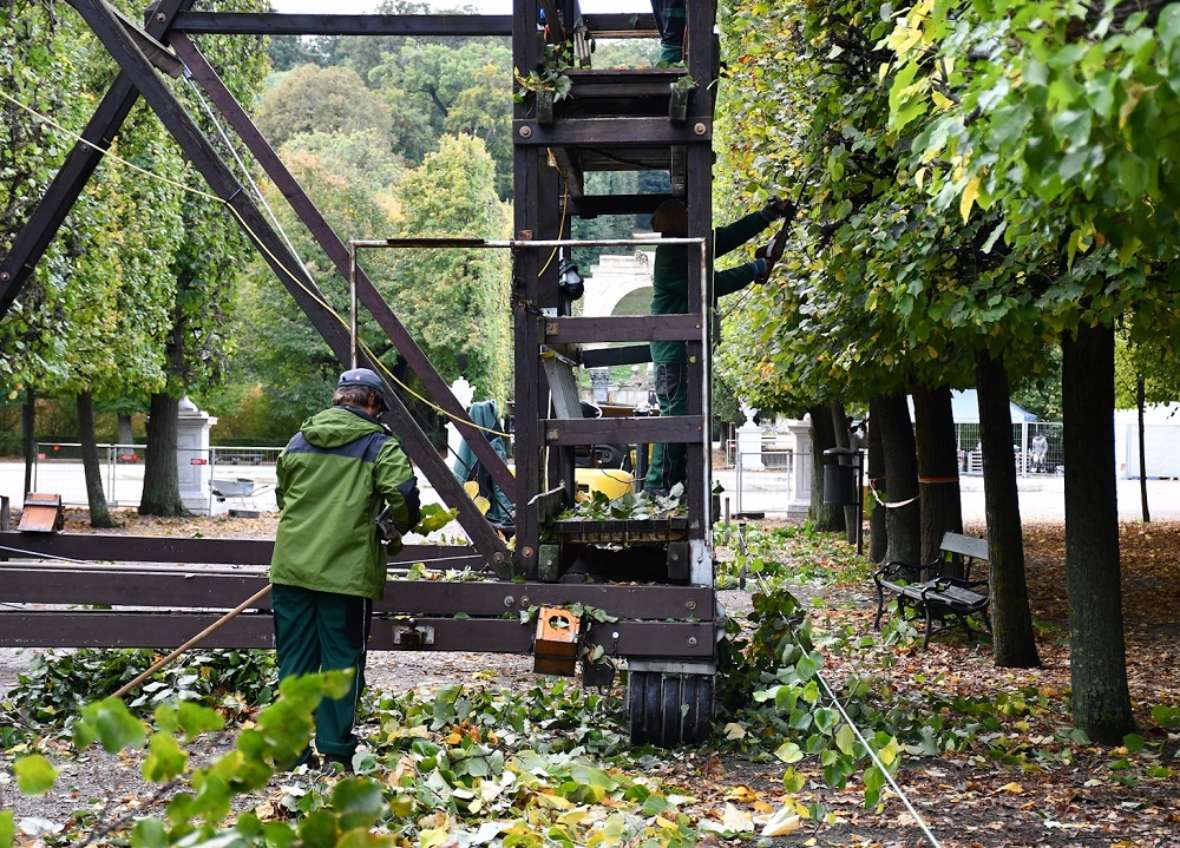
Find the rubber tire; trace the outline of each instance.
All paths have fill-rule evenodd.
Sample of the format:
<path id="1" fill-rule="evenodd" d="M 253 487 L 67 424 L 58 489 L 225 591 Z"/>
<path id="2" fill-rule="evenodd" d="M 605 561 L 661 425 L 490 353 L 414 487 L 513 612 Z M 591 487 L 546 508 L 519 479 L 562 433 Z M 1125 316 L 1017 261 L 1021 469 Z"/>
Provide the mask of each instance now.
<path id="1" fill-rule="evenodd" d="M 627 703 L 631 744 L 636 745 L 653 744 L 667 749 L 705 741 L 710 735 L 713 712 L 714 681 L 712 676 L 691 674 L 684 675 L 634 671 L 629 673 Z"/>

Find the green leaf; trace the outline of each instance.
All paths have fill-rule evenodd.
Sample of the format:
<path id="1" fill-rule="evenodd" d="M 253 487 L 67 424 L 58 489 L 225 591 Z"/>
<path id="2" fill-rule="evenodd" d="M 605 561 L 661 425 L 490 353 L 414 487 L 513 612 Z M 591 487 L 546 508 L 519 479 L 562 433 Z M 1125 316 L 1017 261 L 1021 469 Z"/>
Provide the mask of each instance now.
<path id="1" fill-rule="evenodd" d="M 300 822 L 298 830 L 301 841 L 309 848 L 334 848 L 339 832 L 336 817 L 326 810 L 318 810 L 305 818 Z"/>
<path id="2" fill-rule="evenodd" d="M 1123 744 L 1129 753 L 1137 753 L 1143 750 L 1145 744 L 1145 740 L 1141 735 L 1135 734 L 1126 734 L 1123 739 Z"/>
<path id="3" fill-rule="evenodd" d="M 167 831 L 163 822 L 155 818 L 146 818 L 138 821 L 132 830 L 131 839 L 132 848 L 164 848 L 169 844 Z"/>
<path id="4" fill-rule="evenodd" d="M 854 755 L 856 740 L 855 735 L 851 728 L 848 724 L 842 724 L 836 734 L 835 739 L 836 746 L 841 752 L 850 757 Z"/>
<path id="5" fill-rule="evenodd" d="M 414 527 L 412 532 L 423 535 L 427 535 L 443 528 L 453 521 L 458 514 L 458 510 L 447 508 L 439 504 L 426 504 L 421 507 L 419 523 Z"/>
<path id="6" fill-rule="evenodd" d="M 1137 199 L 1148 191 L 1150 176 L 1148 165 L 1142 158 L 1131 152 L 1123 151 L 1118 155 L 1118 176 L 1121 189 L 1126 195 Z"/>
<path id="7" fill-rule="evenodd" d="M 885 778 L 884 774 L 878 767 L 874 765 L 865 770 L 863 781 L 865 789 L 865 806 L 868 810 L 876 806 L 880 798 L 880 794 L 881 790 L 885 784 Z"/>
<path id="8" fill-rule="evenodd" d="M 37 795 L 42 794 L 52 788 L 56 780 L 57 770 L 45 757 L 39 754 L 33 754 L 19 759 L 14 763 L 13 768 L 20 791 L 28 795 Z"/>
<path id="9" fill-rule="evenodd" d="M 806 655 L 798 660 L 795 665 L 795 670 L 801 682 L 810 680 L 815 676 L 818 669 L 818 662 L 810 656 Z"/>
<path id="10" fill-rule="evenodd" d="M 0 812 L 0 848 L 11 848 L 15 837 L 15 826 L 13 812 L 9 810 L 4 810 Z"/>
<path id="11" fill-rule="evenodd" d="M 807 683 L 802 692 L 802 699 L 811 704 L 815 704 L 819 699 L 819 687 L 814 679 Z"/>
<path id="12" fill-rule="evenodd" d="M 1092 114 L 1089 110 L 1067 109 L 1055 115 L 1052 120 L 1051 124 L 1054 134 L 1067 145 L 1067 150 L 1073 150 L 1086 144 L 1090 137 L 1092 126 Z"/>
<path id="13" fill-rule="evenodd" d="M 188 754 L 181 749 L 175 737 L 162 731 L 153 734 L 149 742 L 149 754 L 145 760 L 142 769 L 143 777 L 151 783 L 165 783 L 183 773 L 188 761 Z"/>
<path id="14" fill-rule="evenodd" d="M 798 744 L 788 741 L 779 746 L 774 753 L 777 758 L 783 762 L 789 764 L 796 763 L 803 759 L 804 755 Z"/>
<path id="15" fill-rule="evenodd" d="M 338 782 L 331 796 L 332 807 L 339 815 L 339 827 L 345 831 L 360 827 L 369 827 L 379 819 L 384 809 L 384 803 L 380 785 L 374 781 L 366 778 L 347 778 Z"/>
<path id="16" fill-rule="evenodd" d="M 224 718 L 215 710 L 190 701 L 185 701 L 180 703 L 178 710 L 178 724 L 183 730 L 186 742 L 190 742 L 198 736 L 204 733 L 222 730 L 225 725 Z"/>
<path id="17" fill-rule="evenodd" d="M 111 697 L 102 701 L 90 704 L 83 708 L 81 721 L 76 724 L 81 726 L 75 730 L 75 743 L 78 744 L 79 733 L 84 733 L 91 741 L 96 738 L 108 753 L 116 753 L 124 749 L 142 746 L 146 739 L 146 727 L 143 722 L 134 716 L 120 699 Z"/>
<path id="18" fill-rule="evenodd" d="M 1164 52 L 1169 51 L 1174 43 L 1180 38 L 1180 4 L 1170 3 L 1160 12 L 1157 24 L 1157 34 Z"/>
<path id="19" fill-rule="evenodd" d="M 795 794 L 801 792 L 806 784 L 806 777 L 798 772 L 793 768 L 787 768 L 783 775 L 783 780 L 784 790 L 790 794 Z"/>

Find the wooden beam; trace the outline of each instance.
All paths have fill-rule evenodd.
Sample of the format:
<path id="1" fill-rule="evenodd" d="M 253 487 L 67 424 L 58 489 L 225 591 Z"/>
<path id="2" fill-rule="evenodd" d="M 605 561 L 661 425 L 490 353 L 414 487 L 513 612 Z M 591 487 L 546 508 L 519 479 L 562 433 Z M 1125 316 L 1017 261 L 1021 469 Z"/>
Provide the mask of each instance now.
<path id="1" fill-rule="evenodd" d="M 713 123 L 711 118 L 701 117 L 692 119 L 683 124 L 673 124 L 665 117 L 609 117 L 605 118 L 569 118 L 558 121 L 549 127 L 530 118 L 514 120 L 514 137 L 518 145 L 552 146 L 557 145 L 583 145 L 603 147 L 649 147 L 709 143 L 712 137 Z"/>
<path id="2" fill-rule="evenodd" d="M 653 213 L 660 204 L 676 197 L 671 194 L 627 194 L 625 195 L 599 195 L 583 196 L 570 200 L 575 214 L 582 218 L 593 218 L 605 215 L 632 215 Z"/>
<path id="3" fill-rule="evenodd" d="M 127 74 L 120 72 L 105 95 L 81 134 L 89 144 L 77 141 L 37 206 L 0 261 L 0 317 L 4 316 L 24 286 L 103 156 L 138 98 L 138 93 Z M 146 28 L 149 34 L 158 38 L 167 31 L 178 14 L 192 5 L 195 0 L 162 0 L 149 17 Z"/>
<path id="4" fill-rule="evenodd" d="M 48 558 L 64 558 L 68 560 L 188 564 L 269 565 L 273 550 L 273 539 L 255 539 L 181 538 L 111 534 L 32 534 L 10 531 L 0 533 L 0 552 L 9 556 L 44 555 Z M 452 559 L 444 567 L 463 567 L 472 563 L 471 556 L 477 554 L 473 547 L 412 544 L 404 546 L 398 554 L 387 559 L 390 566 L 409 565 L 426 560 Z"/>
<path id="5" fill-rule="evenodd" d="M 215 613 L 68 611 L 0 611 L 0 647 L 118 647 L 171 648 L 213 623 L 219 616 Z M 468 651 L 531 654 L 534 627 L 515 620 L 484 618 L 417 618 L 412 624 L 375 618 L 368 646 L 370 650 Z M 708 658 L 713 656 L 713 622 L 623 622 L 591 624 L 585 636 L 586 645 L 602 644 L 610 656 Z M 271 614 L 246 612 L 209 637 L 205 648 L 274 648 L 274 626 Z M 430 629 L 433 641 L 429 645 L 396 640 L 413 626 Z"/>
<path id="6" fill-rule="evenodd" d="M 685 587 L 538 583 L 418 581 L 394 579 L 387 582 L 384 598 L 374 602 L 374 611 L 403 615 L 443 615 L 498 616 L 539 605 L 565 606 L 576 603 L 592 606 L 618 618 L 711 620 L 713 614 L 711 590 L 701 587 Z M 126 607 L 229 609 L 261 589 L 268 579 L 265 573 L 228 573 L 189 569 L 145 570 L 132 567 L 0 564 L 0 599 L 7 603 L 64 605 L 69 604 L 107 604 Z M 259 609 L 271 609 L 270 598 L 260 601 Z"/>
<path id="7" fill-rule="evenodd" d="M 270 36 L 281 35 L 411 36 L 422 37 L 508 37 L 512 35 L 512 15 L 497 15 L 295 14 L 212 12 L 189 12 L 177 18 L 175 30 L 193 33 L 228 34 Z M 588 27 L 599 38 L 659 37 L 652 14 L 596 14 L 582 17 Z"/>
<path id="8" fill-rule="evenodd" d="M 702 320 L 699 315 L 681 314 L 663 315 L 549 318 L 545 323 L 545 343 L 574 343 L 648 341 L 677 341 L 700 340 L 702 336 Z"/>
<path id="9" fill-rule="evenodd" d="M 184 33 L 174 33 L 171 42 L 194 78 L 206 92 L 239 136 L 335 266 L 342 279 L 348 282 L 350 261 L 348 249 L 332 229 L 316 206 L 265 139 L 257 127 L 202 54 Z M 358 298 L 374 317 L 410 368 L 421 380 L 427 396 L 446 410 L 469 446 L 495 481 L 511 498 L 515 495 L 516 479 L 481 430 L 475 429 L 465 409 L 362 269 L 358 266 L 356 276 Z"/>
<path id="10" fill-rule="evenodd" d="M 572 445 L 660 443 L 699 443 L 703 436 L 703 417 L 699 415 L 682 416 L 582 419 L 550 419 L 544 422 L 545 439 L 547 444 Z"/>
<path id="11" fill-rule="evenodd" d="M 581 356 L 581 365 L 585 368 L 611 367 L 623 365 L 630 365 L 647 363 L 652 361 L 650 346 L 646 344 L 617 347 L 598 348 L 583 350 Z"/>
<path id="12" fill-rule="evenodd" d="M 214 192 L 234 211 L 269 265 L 343 365 L 350 362 L 350 342 L 345 326 L 329 311 L 318 287 L 249 197 L 190 116 L 155 71 L 102 0 L 70 0 L 123 70 L 124 70 Z M 398 435 L 406 452 L 447 504 L 459 510 L 459 521 L 475 545 L 501 577 L 511 576 L 510 556 L 506 546 L 463 489 L 391 387 L 389 395 L 392 408 L 386 414 L 386 420 Z"/>

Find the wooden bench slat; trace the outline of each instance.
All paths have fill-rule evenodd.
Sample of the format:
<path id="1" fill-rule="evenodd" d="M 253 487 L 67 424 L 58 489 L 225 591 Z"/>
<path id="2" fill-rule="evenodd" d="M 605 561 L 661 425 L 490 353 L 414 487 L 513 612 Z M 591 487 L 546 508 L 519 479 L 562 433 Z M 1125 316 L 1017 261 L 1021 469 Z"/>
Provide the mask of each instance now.
<path id="1" fill-rule="evenodd" d="M 948 532 L 944 534 L 940 547 L 940 551 L 971 557 L 985 562 L 989 560 L 988 544 L 986 540 L 961 534 Z"/>

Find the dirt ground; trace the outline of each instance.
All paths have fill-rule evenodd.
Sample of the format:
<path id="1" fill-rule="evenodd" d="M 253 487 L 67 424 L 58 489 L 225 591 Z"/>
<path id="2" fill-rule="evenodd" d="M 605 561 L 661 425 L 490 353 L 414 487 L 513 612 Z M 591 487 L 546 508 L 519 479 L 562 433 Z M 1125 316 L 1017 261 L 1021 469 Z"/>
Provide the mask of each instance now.
<path id="1" fill-rule="evenodd" d="M 936 639 L 928 651 L 915 646 L 895 651 L 893 667 L 884 672 L 898 694 L 981 699 L 1030 687 L 1045 695 L 1045 707 L 1027 715 L 1006 759 L 979 755 L 978 749 L 931 758 L 908 758 L 898 780 L 943 846 L 1059 846 L 1063 848 L 1180 848 L 1180 783 L 1175 776 L 1175 751 L 1164 744 L 1161 759 L 1174 770 L 1169 779 L 1127 781 L 1117 766 L 1119 752 L 1094 746 L 1077 747 L 1069 764 L 1036 758 L 1065 750 L 1053 737 L 1068 727 L 1068 630 L 1064 580 L 1064 534 L 1061 526 L 1037 525 L 1025 529 L 1030 588 L 1043 666 L 1032 670 L 995 670 L 986 641 L 968 642 L 958 633 Z M 1129 681 L 1138 717 L 1151 743 L 1167 737 L 1149 718 L 1152 705 L 1180 703 L 1180 523 L 1123 526 L 1123 575 Z M 116 757 L 90 752 L 74 759 L 63 758 L 61 784 L 69 790 L 31 799 L 19 795 L 0 772 L 0 806 L 63 824 L 81 811 L 100 812 L 108 804 L 146 804 L 150 790 L 139 777 L 139 754 Z M 396 693 L 413 688 L 425 693 L 458 681 L 519 689 L 532 679 L 530 658 L 487 654 L 376 653 L 369 658 L 368 685 Z M 894 796 L 880 814 L 863 811 L 859 785 L 834 793 L 813 782 L 798 796 L 801 802 L 822 801 L 839 814 L 839 822 L 777 841 L 773 844 L 906 846 L 927 844 L 913 817 Z M 783 764 L 710 748 L 679 752 L 652 766 L 652 772 L 670 782 L 692 788 L 703 804 L 717 805 L 737 785 L 773 803 L 782 796 Z M 876 601 L 870 584 L 837 582 L 824 588 L 800 587 L 814 605 L 812 616 L 820 630 L 848 627 L 858 634 L 871 633 Z M 273 533 L 273 519 L 169 522 L 133 519 L 121 532 L 259 537 Z M 33 652 L 0 651 L 0 690 L 7 689 Z M 232 743 L 231 730 L 203 742 L 196 756 L 211 759 Z M 836 680 L 862 670 L 845 657 L 829 657 L 830 676 Z M 722 603 L 736 615 L 750 607 L 746 592 L 722 592 Z M 69 530 L 84 529 L 72 515 Z"/>

